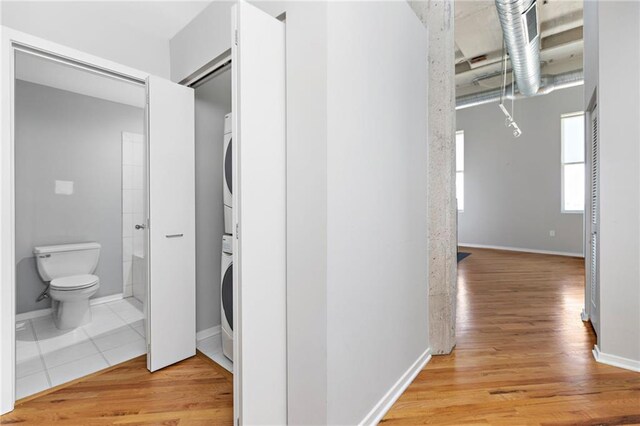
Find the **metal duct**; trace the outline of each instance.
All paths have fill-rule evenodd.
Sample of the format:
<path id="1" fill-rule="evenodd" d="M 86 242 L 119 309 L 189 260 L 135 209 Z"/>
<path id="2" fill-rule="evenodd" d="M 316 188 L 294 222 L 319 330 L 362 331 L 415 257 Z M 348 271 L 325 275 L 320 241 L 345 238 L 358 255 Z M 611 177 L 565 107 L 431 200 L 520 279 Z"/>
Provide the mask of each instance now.
<path id="1" fill-rule="evenodd" d="M 538 32 L 538 24 L 536 4 L 536 0 L 495 0 L 499 18 L 502 28 L 505 42 L 510 58 L 516 81 L 521 93 L 526 96 L 532 96 L 537 93 L 540 85 L 540 38 Z"/>
<path id="2" fill-rule="evenodd" d="M 543 76 L 541 80 L 541 86 L 535 95 L 540 95 L 547 94 L 559 89 L 571 87 L 583 84 L 584 80 L 583 70 L 572 71 L 552 76 Z M 456 110 L 467 108 L 480 105 L 499 101 L 502 89 L 500 88 L 479 93 L 463 96 L 456 99 Z M 515 89 L 515 99 L 525 97 L 519 93 L 519 85 L 516 84 Z M 505 99 L 511 99 L 511 85 L 507 85 Z"/>

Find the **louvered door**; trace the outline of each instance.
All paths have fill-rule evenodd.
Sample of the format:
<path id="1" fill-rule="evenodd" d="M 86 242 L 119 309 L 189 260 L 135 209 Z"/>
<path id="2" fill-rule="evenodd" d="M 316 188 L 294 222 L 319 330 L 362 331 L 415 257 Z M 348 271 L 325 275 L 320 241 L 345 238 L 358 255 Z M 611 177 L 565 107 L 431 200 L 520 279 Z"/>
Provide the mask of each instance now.
<path id="1" fill-rule="evenodd" d="M 598 123 L 598 115 L 597 106 L 595 106 L 591 113 L 590 129 L 591 133 L 591 144 L 590 197 L 590 231 L 589 277 L 590 297 L 590 319 L 597 335 L 599 332 L 599 227 L 599 168 Z"/>

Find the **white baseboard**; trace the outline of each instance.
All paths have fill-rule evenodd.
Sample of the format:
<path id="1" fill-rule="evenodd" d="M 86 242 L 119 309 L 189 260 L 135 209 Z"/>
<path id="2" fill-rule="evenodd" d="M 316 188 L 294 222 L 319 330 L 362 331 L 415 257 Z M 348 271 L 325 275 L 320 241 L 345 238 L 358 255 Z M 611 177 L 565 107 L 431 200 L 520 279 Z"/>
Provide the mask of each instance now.
<path id="1" fill-rule="evenodd" d="M 16 322 L 25 321 L 31 319 L 47 316 L 47 315 L 51 314 L 52 310 L 51 308 L 45 308 L 47 309 L 36 310 L 18 314 L 16 314 L 15 319 Z"/>
<path id="2" fill-rule="evenodd" d="M 45 308 L 47 309 L 36 310 L 18 314 L 17 313 L 15 318 L 16 322 L 28 320 L 46 316 L 52 313 L 52 308 Z M 123 295 L 121 292 L 116 294 L 110 295 L 98 298 L 94 298 L 90 299 L 90 305 L 92 306 L 115 301 L 123 299 Z"/>
<path id="3" fill-rule="evenodd" d="M 637 372 L 640 372 L 640 361 L 621 357 L 614 355 L 601 352 L 598 345 L 594 345 L 594 348 L 592 352 L 594 357 L 597 362 L 608 365 L 629 370 Z"/>
<path id="4" fill-rule="evenodd" d="M 482 244 L 466 243 L 458 243 L 458 247 L 462 247 L 479 248 L 499 250 L 532 253 L 564 256 L 573 257 L 577 257 L 584 258 L 584 254 L 580 253 L 563 252 L 557 251 L 541 250 L 525 248 L 521 248 L 504 246 L 486 245 Z"/>
<path id="5" fill-rule="evenodd" d="M 203 330 L 202 330 L 196 333 L 196 341 L 199 342 L 210 337 L 212 337 L 221 333 L 221 326 L 219 325 Z"/>
<path id="6" fill-rule="evenodd" d="M 385 395 L 378 402 L 359 424 L 362 425 L 377 425 L 392 406 L 398 399 L 419 373 L 429 361 L 431 359 L 430 348 L 427 348 L 427 350 L 419 356 L 417 360 L 412 364 Z"/>
<path id="7" fill-rule="evenodd" d="M 107 303 L 123 299 L 123 293 L 119 293 L 115 294 L 102 297 L 90 299 L 90 304 L 91 306 L 100 304 Z"/>

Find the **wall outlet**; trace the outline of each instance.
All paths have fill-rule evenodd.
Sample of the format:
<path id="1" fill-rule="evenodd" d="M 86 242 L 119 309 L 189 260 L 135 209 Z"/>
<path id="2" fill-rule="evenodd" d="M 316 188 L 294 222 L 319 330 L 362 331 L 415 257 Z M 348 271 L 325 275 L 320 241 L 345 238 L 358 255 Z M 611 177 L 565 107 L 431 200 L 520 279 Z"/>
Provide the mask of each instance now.
<path id="1" fill-rule="evenodd" d="M 549 236 L 551 237 L 555 237 L 556 235 L 556 234 L 555 230 L 550 230 L 549 232 Z"/>
<path id="2" fill-rule="evenodd" d="M 74 182 L 72 181 L 66 181 L 56 180 L 55 183 L 55 194 L 66 195 L 72 195 L 74 192 Z"/>

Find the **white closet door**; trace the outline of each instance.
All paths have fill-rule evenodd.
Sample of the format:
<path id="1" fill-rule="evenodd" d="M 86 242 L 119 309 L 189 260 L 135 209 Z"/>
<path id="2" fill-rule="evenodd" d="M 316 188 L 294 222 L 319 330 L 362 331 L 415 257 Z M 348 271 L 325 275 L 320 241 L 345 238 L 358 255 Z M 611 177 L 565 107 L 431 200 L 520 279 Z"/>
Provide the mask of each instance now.
<path id="1" fill-rule="evenodd" d="M 195 317 L 195 188 L 194 165 L 194 90 L 157 77 L 149 77 L 148 82 L 149 175 L 149 230 L 150 240 L 149 253 L 148 328 L 147 339 L 148 347 L 147 366 L 150 371 L 154 371 L 192 356 L 196 354 Z"/>
<path id="2" fill-rule="evenodd" d="M 234 282 L 234 324 L 234 412 L 240 424 L 256 425 L 261 424 L 279 425 L 287 423 L 286 362 L 286 189 L 285 31 L 284 23 L 244 2 L 239 2 L 233 9 L 232 40 L 234 134 L 233 155 L 235 162 L 233 184 L 235 232 L 234 263 L 235 267 Z"/>
<path id="3" fill-rule="evenodd" d="M 591 156 L 590 191 L 590 226 L 589 269 L 589 293 L 590 307 L 589 318 L 597 335 L 600 335 L 599 306 L 600 302 L 599 279 L 599 152 L 598 117 L 597 105 L 590 114 L 591 120 Z"/>

